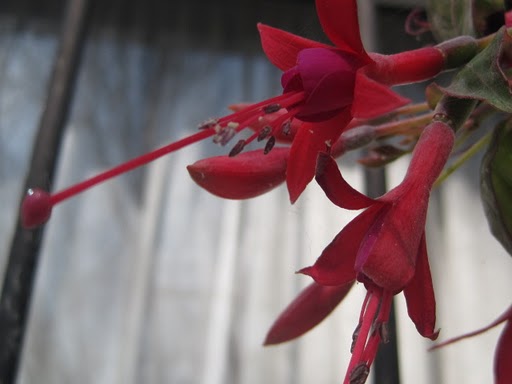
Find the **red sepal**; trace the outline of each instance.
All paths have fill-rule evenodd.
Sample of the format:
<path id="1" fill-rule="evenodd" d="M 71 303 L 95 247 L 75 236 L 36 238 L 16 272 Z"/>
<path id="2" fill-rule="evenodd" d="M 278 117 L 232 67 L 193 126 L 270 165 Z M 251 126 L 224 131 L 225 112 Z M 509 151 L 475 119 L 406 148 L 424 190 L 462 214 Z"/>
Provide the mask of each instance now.
<path id="1" fill-rule="evenodd" d="M 304 38 L 282 30 L 259 23 L 257 26 L 259 31 L 263 50 L 270 62 L 282 71 L 286 71 L 296 65 L 297 57 L 298 53 L 303 49 L 319 47 L 328 48 L 332 48 L 332 47 L 315 41 Z"/>
<path id="2" fill-rule="evenodd" d="M 387 87 L 366 76 L 360 69 L 356 75 L 354 95 L 351 112 L 354 118 L 359 118 L 366 119 L 376 117 L 386 113 L 388 113 L 404 105 L 408 104 L 410 100 L 399 95 Z"/>
<path id="3" fill-rule="evenodd" d="M 337 0 L 316 0 L 316 7 L 317 13 L 324 31 L 331 41 L 339 48 L 353 52 L 358 55 L 361 59 L 367 63 L 373 62 L 366 52 L 361 39 L 358 19 L 357 4 L 356 0 L 347 0 L 343 1 Z"/>
<path id="4" fill-rule="evenodd" d="M 416 270 L 414 276 L 408 284 L 403 290 L 406 301 L 409 316 L 416 326 L 419 333 L 423 336 L 433 340 L 437 339 L 439 332 L 435 330 L 436 314 L 436 305 L 428 259 L 427 249 L 426 245 L 425 234 L 423 233 L 418 252 L 416 263 Z"/>
<path id="5" fill-rule="evenodd" d="M 359 215 L 343 228 L 328 246 L 324 250 L 313 266 L 302 269 L 298 272 L 311 276 L 317 283 L 325 285 L 342 285 L 356 278 L 356 274 L 354 267 L 356 257 L 362 240 L 365 235 L 368 228 L 380 211 L 383 205 L 377 203 Z"/>
<path id="6" fill-rule="evenodd" d="M 264 345 L 271 345 L 286 342 L 302 335 L 314 327 L 326 318 L 345 297 L 353 285 L 353 280 L 343 285 L 337 286 L 324 286 L 314 282 L 304 289 L 288 306 L 279 316 L 270 329 L 264 341 Z"/>
<path id="7" fill-rule="evenodd" d="M 304 123 L 295 136 L 290 152 L 290 156 L 286 173 L 286 180 L 291 202 L 293 204 L 304 190 L 309 182 L 313 179 L 315 172 L 317 156 L 319 152 L 325 151 L 327 145 L 332 145 L 338 138 L 346 127 L 351 118 L 350 112 L 347 108 L 330 120 L 314 123 Z"/>
<path id="8" fill-rule="evenodd" d="M 265 156 L 261 149 L 242 153 L 234 157 L 220 156 L 203 159 L 187 167 L 190 175 L 197 184 L 216 196 L 229 199 L 246 199 L 255 197 L 269 191 L 284 182 L 289 152 L 289 148 L 275 148 Z"/>
<path id="9" fill-rule="evenodd" d="M 329 155 L 325 153 L 320 153 L 317 159 L 316 174 L 315 179 L 323 190 L 328 198 L 336 205 L 342 208 L 356 210 L 365 208 L 375 203 L 376 201 L 361 193 L 352 187 L 346 182 L 341 173 L 335 160 Z"/>

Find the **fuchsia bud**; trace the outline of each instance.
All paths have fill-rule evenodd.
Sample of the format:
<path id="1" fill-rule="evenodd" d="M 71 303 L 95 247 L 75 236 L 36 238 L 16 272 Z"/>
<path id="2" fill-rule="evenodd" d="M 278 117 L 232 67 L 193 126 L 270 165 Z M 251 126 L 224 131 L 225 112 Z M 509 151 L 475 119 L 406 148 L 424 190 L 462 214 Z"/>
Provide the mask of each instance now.
<path id="1" fill-rule="evenodd" d="M 245 152 L 235 157 L 219 156 L 200 160 L 187 167 L 190 175 L 197 184 L 211 193 L 223 198 L 234 199 L 248 199 L 265 193 L 276 187 L 285 181 L 289 148 L 275 148 L 266 155 L 262 155 L 260 150 Z"/>

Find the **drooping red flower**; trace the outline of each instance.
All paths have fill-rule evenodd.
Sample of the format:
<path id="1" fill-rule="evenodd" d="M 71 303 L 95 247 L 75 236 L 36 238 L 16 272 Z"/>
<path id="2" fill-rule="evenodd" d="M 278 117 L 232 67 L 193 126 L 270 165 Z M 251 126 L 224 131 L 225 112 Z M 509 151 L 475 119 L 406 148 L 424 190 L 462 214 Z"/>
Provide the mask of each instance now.
<path id="1" fill-rule="evenodd" d="M 507 310 L 494 321 L 488 325 L 480 329 L 474 331 L 445 341 L 435 346 L 431 350 L 440 348 L 452 344 L 461 340 L 479 335 L 505 322 L 505 326 L 499 338 L 496 349 L 494 359 L 494 384 L 509 384 L 512 379 L 512 305 Z"/>
<path id="2" fill-rule="evenodd" d="M 279 118 L 273 119 L 247 140 L 239 142 L 235 148 L 237 153 L 248 143 L 263 132 L 274 143 L 274 137 L 290 127 L 297 120 L 302 123 L 293 138 L 286 170 L 286 180 L 291 202 L 295 202 L 314 175 L 317 154 L 339 137 L 353 117 L 368 118 L 378 116 L 405 104 L 408 100 L 391 91 L 387 85 L 411 82 L 431 77 L 443 68 L 444 58 L 440 51 L 434 48 L 420 50 L 409 56 L 422 55 L 424 60 L 406 66 L 402 58 L 391 59 L 387 56 L 373 54 L 369 55 L 365 50 L 360 37 L 356 1 L 316 0 L 316 8 L 322 27 L 334 46 L 323 44 L 262 24 L 258 25 L 263 49 L 270 61 L 283 72 L 281 81 L 283 88 L 283 96 L 268 100 L 269 104 L 264 105 L 260 103 L 246 107 L 218 121 L 218 129 L 222 131 L 234 123 L 237 130 L 259 124 L 267 112 L 282 108 Z"/>
<path id="3" fill-rule="evenodd" d="M 424 229 L 430 192 L 433 184 L 447 161 L 454 142 L 454 134 L 451 128 L 442 122 L 434 122 L 424 130 L 416 146 L 406 175 L 402 183 L 386 194 L 375 200 L 361 194 L 346 183 L 332 157 L 326 154 L 319 155 L 316 179 L 332 202 L 345 209 L 367 209 L 346 226 L 324 250 L 313 266 L 305 268 L 299 272 L 309 275 L 320 285 L 339 287 L 350 285 L 356 279 L 363 283 L 368 291 L 362 310 L 345 383 L 364 382 L 380 342 L 386 338 L 385 325 L 388 320 L 392 297 L 403 290 L 406 299 L 409 316 L 422 336 L 435 339 L 438 334 L 435 330 L 435 299 L 428 260 Z M 272 328 L 269 334 L 281 335 L 280 329 L 290 326 L 289 322 L 279 320 Z M 272 343 L 287 341 L 286 337 L 272 337 Z M 307 324 L 312 327 L 323 319 L 316 317 L 317 322 Z"/>

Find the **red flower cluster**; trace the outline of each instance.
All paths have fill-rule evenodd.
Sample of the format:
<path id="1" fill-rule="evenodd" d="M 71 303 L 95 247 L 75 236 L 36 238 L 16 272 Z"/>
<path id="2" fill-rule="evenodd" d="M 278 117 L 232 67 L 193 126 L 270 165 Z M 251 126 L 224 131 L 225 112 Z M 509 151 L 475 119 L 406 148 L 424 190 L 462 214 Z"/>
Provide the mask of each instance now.
<path id="1" fill-rule="evenodd" d="M 391 56 L 368 54 L 363 47 L 359 32 L 356 0 L 317 0 L 316 7 L 321 24 L 334 46 L 320 43 L 260 24 L 259 28 L 263 49 L 271 62 L 284 72 L 281 79 L 283 94 L 258 103 L 249 105 L 219 119 L 211 119 L 200 125 L 200 132 L 127 162 L 92 178 L 54 194 L 35 189 L 28 194 L 22 208 L 22 218 L 25 226 L 33 227 L 44 223 L 50 216 L 53 206 L 99 183 L 143 165 L 169 153 L 210 137 L 217 143 L 225 145 L 239 132 L 247 128 L 261 127 L 246 140 L 240 140 L 231 151 L 230 156 L 235 157 L 253 140 L 267 140 L 263 154 L 250 153 L 241 160 L 228 162 L 228 158 L 211 158 L 189 167 L 190 174 L 202 187 L 224 197 L 243 199 L 264 193 L 286 179 L 292 203 L 296 200 L 314 176 L 317 153 L 337 140 L 353 117 L 374 117 L 393 110 L 409 101 L 394 93 L 387 86 L 424 80 L 438 74 L 445 67 L 445 57 L 439 49 L 430 47 Z M 280 151 L 271 157 L 267 157 L 276 142 L 276 137 L 287 137 L 293 126 L 295 130 L 289 149 Z M 248 188 L 238 188 L 254 176 L 261 182 L 250 182 Z"/>
<path id="2" fill-rule="evenodd" d="M 272 63 L 282 71 L 283 94 L 255 104 L 236 105 L 232 114 L 204 122 L 197 133 L 125 163 L 83 182 L 54 194 L 35 189 L 30 191 L 22 205 L 22 216 L 25 227 L 41 225 L 49 218 L 54 205 L 97 184 L 196 142 L 209 138 L 222 145 L 226 144 L 238 133 L 247 128 L 254 132 L 247 139 L 238 141 L 228 155 L 201 160 L 188 167 L 190 175 L 200 186 L 221 197 L 236 199 L 253 197 L 268 191 L 286 180 L 292 204 L 297 199 L 314 176 L 330 200 L 340 208 L 365 210 L 345 227 L 324 250 L 314 265 L 299 271 L 314 278 L 314 282 L 301 293 L 279 317 L 267 335 L 266 344 L 280 343 L 299 336 L 321 322 L 344 298 L 356 281 L 363 283 L 367 290 L 352 348 L 352 355 L 344 384 L 364 383 L 380 343 L 387 340 L 386 326 L 393 296 L 404 291 L 409 316 L 422 336 L 435 340 L 438 334 L 435 329 L 435 300 L 430 271 L 424 230 L 430 193 L 434 183 L 448 159 L 454 143 L 454 132 L 445 122 L 436 121 L 425 128 L 414 150 L 408 171 L 402 183 L 378 199 L 371 199 L 352 188 L 343 178 L 329 150 L 347 128 L 352 118 L 372 118 L 389 112 L 405 104 L 407 100 L 391 91 L 389 86 L 429 79 L 445 68 L 445 58 L 438 48 L 430 47 L 391 56 L 367 53 L 360 39 L 356 0 L 316 0 L 316 7 L 321 25 L 334 46 L 316 42 L 264 25 L 258 26 L 264 51 Z M 512 335 L 511 309 L 485 330 L 506 320 L 507 325 L 498 346 L 496 369 L 498 377 L 511 377 L 510 367 Z M 241 153 L 247 145 L 254 140 L 266 142 L 264 150 Z M 290 145 L 273 149 L 277 141 L 285 141 Z"/>

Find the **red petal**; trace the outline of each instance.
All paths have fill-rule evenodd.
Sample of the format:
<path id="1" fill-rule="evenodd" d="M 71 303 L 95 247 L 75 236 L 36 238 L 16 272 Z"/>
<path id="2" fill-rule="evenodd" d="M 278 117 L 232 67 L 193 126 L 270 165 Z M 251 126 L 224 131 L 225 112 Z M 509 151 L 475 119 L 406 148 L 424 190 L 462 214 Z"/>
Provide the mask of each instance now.
<path id="1" fill-rule="evenodd" d="M 329 38 L 338 48 L 347 50 L 356 53 L 360 58 L 369 63 L 373 61 L 367 54 L 362 43 L 360 32 L 358 19 L 357 4 L 356 0 L 347 0 L 343 1 L 337 0 L 316 0 L 316 8 L 323 30 Z"/>
<path id="2" fill-rule="evenodd" d="M 259 31 L 263 50 L 270 62 L 283 71 L 285 71 L 295 66 L 298 53 L 303 49 L 319 47 L 328 48 L 333 48 L 329 46 L 315 41 L 304 38 L 282 30 L 259 23 L 257 26 Z"/>
<path id="3" fill-rule="evenodd" d="M 511 380 L 512 376 L 512 319 L 509 319 L 499 339 L 495 355 L 494 369 L 495 379 L 495 384 L 509 384 Z"/>
<path id="4" fill-rule="evenodd" d="M 383 204 L 377 203 L 366 210 L 344 227 L 343 229 L 324 250 L 313 266 L 302 269 L 298 272 L 311 276 L 317 283 L 325 285 L 342 285 L 352 280 L 357 276 L 354 267 L 356 257 L 360 244 L 368 229 L 381 209 Z"/>
<path id="5" fill-rule="evenodd" d="M 435 331 L 436 311 L 436 304 L 429 264 L 425 238 L 425 234 L 423 234 L 418 252 L 415 275 L 404 289 L 404 295 L 406 299 L 409 317 L 415 324 L 418 331 L 422 336 L 434 340 L 438 337 L 439 331 Z"/>
<path id="6" fill-rule="evenodd" d="M 265 156 L 261 149 L 242 153 L 235 157 L 219 156 L 200 160 L 187 167 L 190 175 L 196 183 L 211 193 L 220 197 L 230 199 L 245 199 L 254 197 L 269 191 L 284 182 L 289 152 L 289 148 L 275 148 Z"/>
<path id="7" fill-rule="evenodd" d="M 326 318 L 344 298 L 350 290 L 354 282 L 353 280 L 343 285 L 337 286 L 324 286 L 316 283 L 312 283 L 301 292 L 288 306 L 280 315 L 274 323 L 268 333 L 263 345 L 272 345 L 288 341 L 302 335 L 314 327 Z"/>
<path id="8" fill-rule="evenodd" d="M 355 210 L 365 208 L 375 203 L 375 201 L 351 187 L 342 176 L 335 160 L 329 155 L 325 153 L 320 153 L 317 158 L 316 175 L 316 180 L 327 196 L 334 204 L 342 208 Z"/>
<path id="9" fill-rule="evenodd" d="M 326 121 L 315 123 L 304 123 L 297 133 L 292 144 L 286 175 L 287 186 L 292 204 L 296 201 L 307 185 L 313 178 L 315 173 L 316 161 L 318 153 L 325 150 L 328 143 L 331 144 L 335 142 L 347 125 L 351 118 L 348 107 L 335 117 Z"/>
<path id="10" fill-rule="evenodd" d="M 363 119 L 376 117 L 383 114 L 388 113 L 410 102 L 410 100 L 397 94 L 387 87 L 369 78 L 360 70 L 356 75 L 356 80 L 354 94 L 354 98 L 352 106 L 352 114 L 354 118 L 363 118 Z"/>

